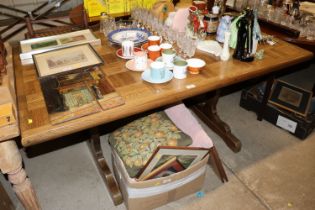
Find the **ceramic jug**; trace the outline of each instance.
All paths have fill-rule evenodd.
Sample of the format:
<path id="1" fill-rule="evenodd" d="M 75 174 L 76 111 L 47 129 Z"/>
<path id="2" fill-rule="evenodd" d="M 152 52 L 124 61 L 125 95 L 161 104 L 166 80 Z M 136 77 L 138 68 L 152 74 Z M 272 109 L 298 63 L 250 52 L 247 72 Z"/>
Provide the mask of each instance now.
<path id="1" fill-rule="evenodd" d="M 221 43 L 225 42 L 224 41 L 225 33 L 227 31 L 229 31 L 232 18 L 231 16 L 223 16 L 220 21 L 217 31 L 217 33 L 216 40 Z"/>

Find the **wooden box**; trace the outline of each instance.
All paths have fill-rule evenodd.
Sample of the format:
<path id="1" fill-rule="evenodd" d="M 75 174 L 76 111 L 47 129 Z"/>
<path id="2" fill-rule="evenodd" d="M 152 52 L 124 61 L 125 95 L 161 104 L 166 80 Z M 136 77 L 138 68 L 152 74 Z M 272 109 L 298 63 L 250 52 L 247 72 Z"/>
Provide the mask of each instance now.
<path id="1" fill-rule="evenodd" d="M 122 161 L 119 157 L 117 153 L 113 150 L 112 157 L 114 173 L 123 195 L 124 202 L 128 210 L 137 210 L 141 207 L 141 210 L 149 210 L 161 206 L 198 191 L 202 188 L 204 182 L 207 162 L 209 156 L 207 156 L 202 160 L 190 167 L 182 171 L 165 177 L 147 180 L 145 181 L 137 181 L 134 179 L 130 178 L 124 166 Z"/>
<path id="2" fill-rule="evenodd" d="M 315 113 L 310 113 L 305 116 L 298 115 L 292 112 L 280 108 L 268 103 L 264 113 L 263 118 L 269 122 L 287 131 L 293 135 L 303 140 L 312 132 L 315 126 Z M 262 95 L 261 89 L 263 89 L 261 84 L 248 89 L 242 91 L 240 102 L 240 106 L 246 109 L 257 113 L 261 107 Z"/>

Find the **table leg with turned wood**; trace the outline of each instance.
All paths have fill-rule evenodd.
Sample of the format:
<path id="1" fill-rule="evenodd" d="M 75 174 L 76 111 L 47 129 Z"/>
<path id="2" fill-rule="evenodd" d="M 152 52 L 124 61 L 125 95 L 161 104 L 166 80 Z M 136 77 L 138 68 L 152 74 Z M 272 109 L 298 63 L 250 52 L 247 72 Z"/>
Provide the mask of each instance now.
<path id="1" fill-rule="evenodd" d="M 0 142 L 0 169 L 3 174 L 7 174 L 10 182 L 13 186 L 14 191 L 26 210 L 36 210 L 40 209 L 39 203 L 29 178 L 27 176 L 25 171 L 22 166 L 22 158 L 17 146 L 14 140 L 8 140 L 6 141 Z"/>

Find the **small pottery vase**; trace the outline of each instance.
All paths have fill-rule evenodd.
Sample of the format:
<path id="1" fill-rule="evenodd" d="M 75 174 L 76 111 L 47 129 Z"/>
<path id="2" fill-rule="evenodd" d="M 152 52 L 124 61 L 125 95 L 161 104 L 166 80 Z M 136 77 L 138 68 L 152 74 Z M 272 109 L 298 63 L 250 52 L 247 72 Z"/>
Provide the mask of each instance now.
<path id="1" fill-rule="evenodd" d="M 220 59 L 223 61 L 227 61 L 230 57 L 229 46 L 229 42 L 231 34 L 229 31 L 226 31 L 225 33 L 224 40 L 224 44 L 223 49 L 220 55 Z"/>

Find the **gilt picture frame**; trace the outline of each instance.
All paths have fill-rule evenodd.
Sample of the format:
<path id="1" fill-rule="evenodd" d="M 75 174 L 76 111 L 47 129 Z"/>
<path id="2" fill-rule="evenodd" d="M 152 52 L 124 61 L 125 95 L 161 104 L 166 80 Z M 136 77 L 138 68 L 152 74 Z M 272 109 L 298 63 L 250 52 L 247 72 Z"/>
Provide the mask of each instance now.
<path id="1" fill-rule="evenodd" d="M 155 173 L 158 168 L 162 166 L 169 161 L 174 159 L 174 158 L 180 162 L 180 163 L 185 169 L 193 165 L 203 159 L 209 152 L 209 150 L 204 148 L 191 147 L 177 146 L 159 146 L 152 155 L 147 163 L 143 168 L 138 174 L 137 176 L 138 180 L 145 180 L 152 176 L 152 173 Z"/>
<path id="2" fill-rule="evenodd" d="M 33 55 L 34 62 L 37 72 L 39 78 L 44 77 L 65 73 L 91 67 L 96 66 L 103 64 L 103 60 L 101 58 L 93 48 L 90 44 L 84 44 L 55 50 Z"/>
<path id="3" fill-rule="evenodd" d="M 272 91 L 269 98 L 269 103 L 284 109 L 295 113 L 304 116 L 306 116 L 308 112 L 310 105 L 312 96 L 312 92 L 308 90 L 298 87 L 286 82 L 280 80 L 276 80 L 274 83 Z"/>

